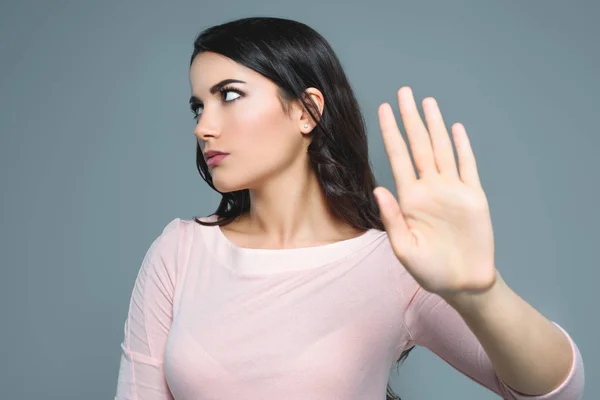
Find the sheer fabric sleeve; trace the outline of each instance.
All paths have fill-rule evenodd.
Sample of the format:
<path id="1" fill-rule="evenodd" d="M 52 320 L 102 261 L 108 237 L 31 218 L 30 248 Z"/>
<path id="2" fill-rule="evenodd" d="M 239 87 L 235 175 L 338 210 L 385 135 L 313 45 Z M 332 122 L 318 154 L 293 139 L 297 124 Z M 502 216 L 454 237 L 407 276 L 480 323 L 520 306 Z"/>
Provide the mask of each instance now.
<path id="1" fill-rule="evenodd" d="M 124 337 L 120 346 L 121 352 L 115 400 L 172 400 L 173 396 L 170 392 L 164 376 L 163 359 L 166 342 L 172 321 L 173 299 L 176 280 L 176 264 L 180 227 L 180 220 L 177 218 L 170 222 L 164 229 L 160 236 L 155 239 L 145 254 L 136 278 L 130 300 L 128 313 L 124 326 Z"/>
<path id="2" fill-rule="evenodd" d="M 514 390 L 498 377 L 489 358 L 480 343 L 457 311 L 453 308 L 441 297 L 426 291 L 416 284 L 417 288 L 407 308 L 405 315 L 405 323 L 411 339 L 406 347 L 419 345 L 428 349 L 466 376 L 493 391 L 505 399 L 516 400 L 577 400 L 582 398 L 584 385 L 584 368 L 582 358 L 578 348 L 568 333 L 556 322 L 552 321 L 569 339 L 574 356 L 569 375 L 561 385 L 549 393 L 532 396 L 526 395 Z"/>

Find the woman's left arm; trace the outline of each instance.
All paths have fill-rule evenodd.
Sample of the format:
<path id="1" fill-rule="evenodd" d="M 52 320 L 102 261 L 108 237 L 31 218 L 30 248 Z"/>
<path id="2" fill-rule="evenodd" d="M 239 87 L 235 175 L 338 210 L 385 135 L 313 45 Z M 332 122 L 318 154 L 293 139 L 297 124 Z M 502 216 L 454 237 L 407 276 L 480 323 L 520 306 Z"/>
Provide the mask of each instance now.
<path id="1" fill-rule="evenodd" d="M 510 387 L 524 394 L 537 395 L 551 392 L 565 382 L 573 367 L 575 356 L 570 338 L 558 327 L 515 293 L 498 274 L 495 284 L 486 293 L 445 296 L 445 300 L 457 311 L 480 342 L 491 362 L 497 375 Z"/>
<path id="2" fill-rule="evenodd" d="M 518 400 L 580 400 L 584 391 L 584 365 L 579 349 L 568 333 L 557 323 L 547 320 L 529 305 L 519 298 L 535 317 L 528 317 L 517 310 L 507 306 L 511 300 L 502 302 L 500 293 L 492 300 L 501 290 L 501 286 L 494 287 L 486 296 L 467 302 L 465 298 L 447 300 L 434 293 L 427 292 L 413 280 L 412 283 L 402 282 L 404 288 L 416 288 L 403 314 L 403 319 L 410 338 L 409 342 L 404 344 L 404 349 L 417 345 L 427 348 L 458 371 L 505 399 Z M 535 319 L 542 319 L 542 329 L 537 330 Z M 480 301 L 480 308 L 476 311 L 475 301 Z M 411 280 L 409 275 L 403 279 Z M 554 346 L 553 341 L 559 342 Z"/>
<path id="3" fill-rule="evenodd" d="M 494 238 L 488 202 L 479 178 L 476 162 L 466 130 L 461 123 L 453 124 L 451 140 L 436 100 L 430 96 L 422 101 L 426 122 L 421 119 L 411 88 L 403 87 L 398 92 L 399 109 L 415 164 L 413 169 L 408 144 L 404 141 L 389 104 L 383 103 L 378 110 L 381 131 L 398 193 L 398 199 L 383 186 L 374 189 L 382 220 L 395 255 L 423 290 L 439 295 L 461 316 L 448 314 L 455 334 L 470 330 L 488 355 L 498 377 L 516 391 L 533 395 L 554 391 L 569 375 L 575 360 L 572 344 L 566 335 L 510 289 L 501 278 L 495 265 Z M 439 332 L 437 339 L 428 343 L 434 347 L 444 331 L 438 319 L 429 322 L 430 331 Z M 442 349 L 456 360 L 458 356 L 455 350 Z M 453 142 L 458 156 L 458 162 L 454 159 Z M 456 323 L 461 317 L 464 323 Z"/>

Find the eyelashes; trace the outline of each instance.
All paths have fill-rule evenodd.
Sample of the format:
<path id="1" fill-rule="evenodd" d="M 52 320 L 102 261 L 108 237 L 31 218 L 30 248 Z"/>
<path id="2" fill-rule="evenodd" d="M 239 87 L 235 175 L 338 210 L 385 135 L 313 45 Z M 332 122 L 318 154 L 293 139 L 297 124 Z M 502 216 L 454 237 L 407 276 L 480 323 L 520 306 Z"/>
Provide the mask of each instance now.
<path id="1" fill-rule="evenodd" d="M 219 91 L 222 100 L 226 103 L 230 103 L 244 96 L 243 92 L 233 87 L 222 87 Z M 200 109 L 204 107 L 202 103 L 192 103 L 190 107 L 193 114 L 193 120 L 197 121 L 201 114 L 198 113 Z M 229 100 L 226 99 L 226 93 L 235 93 L 239 95 L 239 96 Z"/>

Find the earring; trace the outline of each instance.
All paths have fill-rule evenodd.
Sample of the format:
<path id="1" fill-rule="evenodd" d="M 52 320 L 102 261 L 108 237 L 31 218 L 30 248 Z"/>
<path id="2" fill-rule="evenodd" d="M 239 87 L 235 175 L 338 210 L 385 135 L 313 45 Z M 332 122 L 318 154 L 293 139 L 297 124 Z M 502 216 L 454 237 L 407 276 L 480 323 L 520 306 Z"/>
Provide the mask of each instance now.
<path id="1" fill-rule="evenodd" d="M 308 129 L 309 127 L 308 123 L 307 125 L 306 123 L 304 126 L 305 129 Z"/>

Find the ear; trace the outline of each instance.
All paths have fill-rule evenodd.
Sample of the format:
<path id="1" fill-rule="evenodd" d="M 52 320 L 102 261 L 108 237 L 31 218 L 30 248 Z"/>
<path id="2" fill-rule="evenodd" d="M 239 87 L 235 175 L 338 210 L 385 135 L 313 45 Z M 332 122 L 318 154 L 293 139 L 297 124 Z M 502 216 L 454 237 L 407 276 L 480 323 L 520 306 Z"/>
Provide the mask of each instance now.
<path id="1" fill-rule="evenodd" d="M 312 87 L 306 89 L 303 94 L 303 98 L 319 121 L 324 109 L 324 98 L 322 93 L 317 89 Z M 304 106 L 299 100 L 298 103 L 301 108 L 300 116 L 298 122 L 300 131 L 305 134 L 309 133 L 313 130 L 316 123 Z M 314 103 L 316 104 L 311 104 L 311 98 Z"/>

